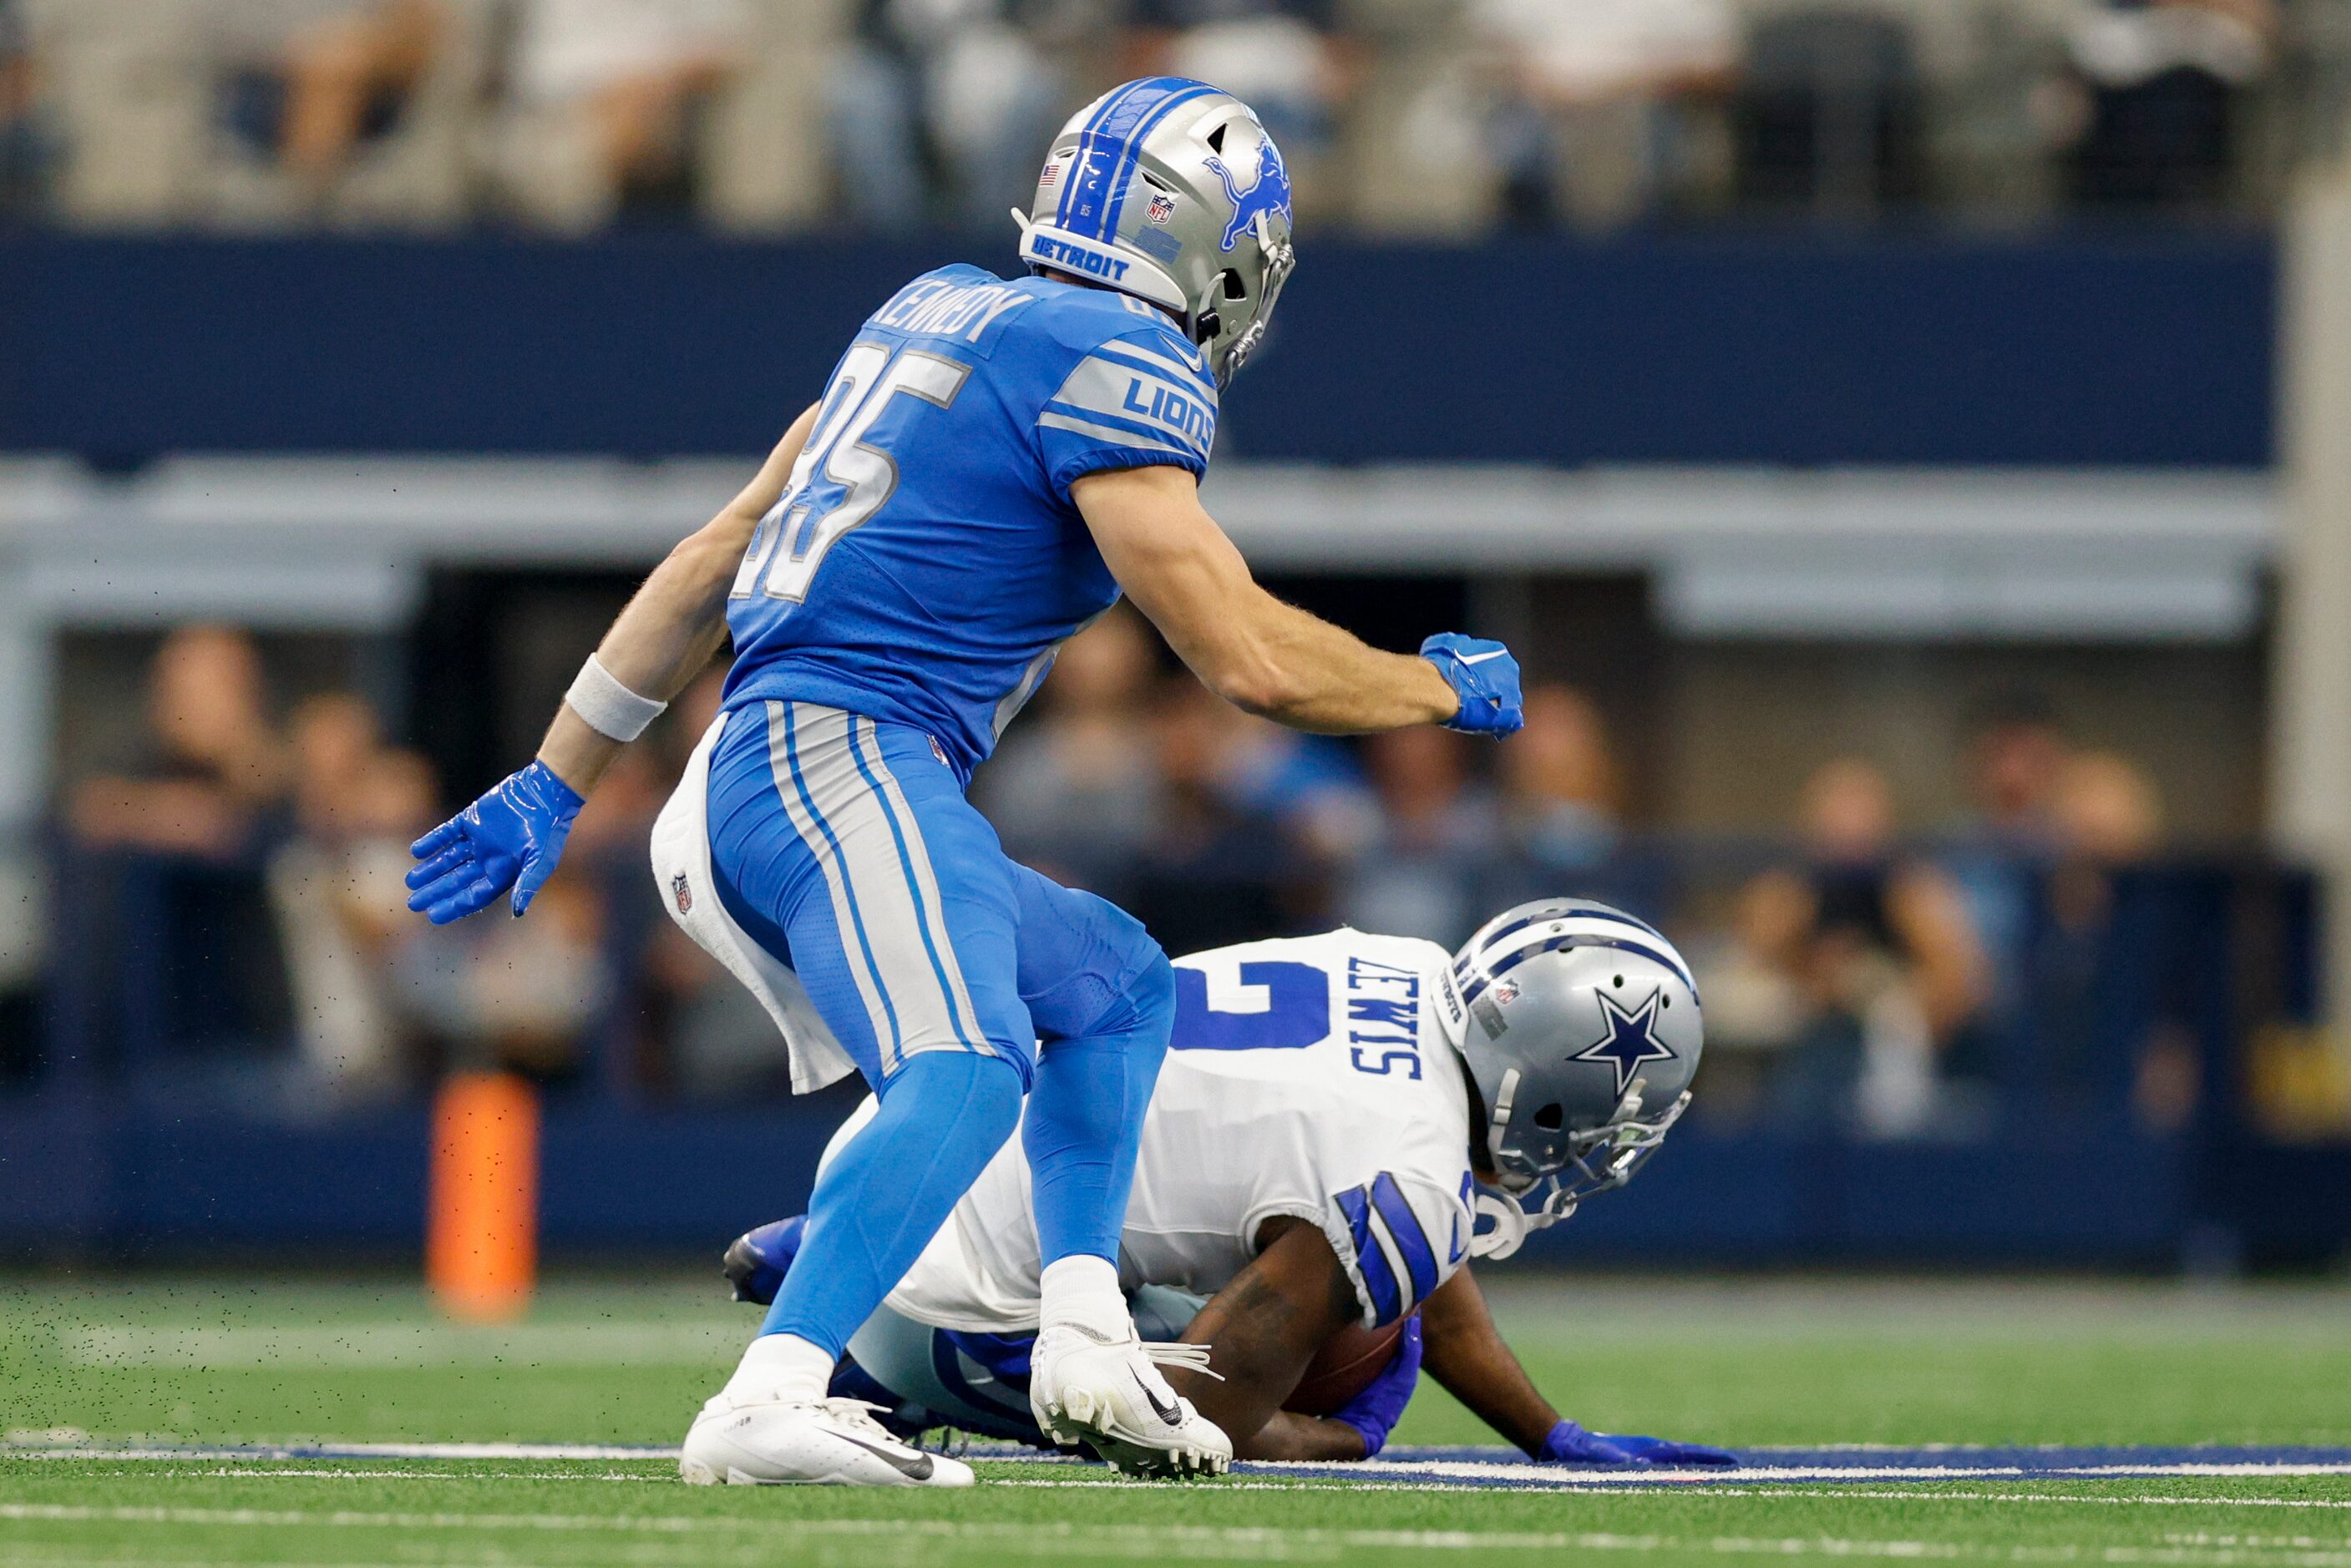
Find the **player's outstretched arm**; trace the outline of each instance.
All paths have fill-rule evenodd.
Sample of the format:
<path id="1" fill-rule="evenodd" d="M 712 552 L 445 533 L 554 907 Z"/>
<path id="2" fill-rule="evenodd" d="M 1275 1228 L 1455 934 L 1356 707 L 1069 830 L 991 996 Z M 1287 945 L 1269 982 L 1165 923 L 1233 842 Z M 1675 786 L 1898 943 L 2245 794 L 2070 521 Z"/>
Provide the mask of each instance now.
<path id="1" fill-rule="evenodd" d="M 1421 1309 L 1424 1327 L 1424 1370 L 1503 1438 L 1531 1455 L 1539 1454 L 1549 1434 L 1561 1420 L 1560 1413 L 1541 1395 L 1499 1331 L 1467 1262 L 1426 1298 Z"/>
<path id="2" fill-rule="evenodd" d="M 1073 483 L 1070 491 L 1118 583 L 1202 681 L 1234 704 L 1301 730 L 1330 733 L 1370 732 L 1432 722 L 1483 732 L 1510 733 L 1520 725 L 1517 668 L 1502 646 L 1449 635 L 1429 639 L 1418 658 L 1376 650 L 1333 625 L 1273 597 L 1256 582 L 1238 551 L 1201 504 L 1194 475 L 1179 467 L 1163 465 L 1092 473 Z"/>
<path id="3" fill-rule="evenodd" d="M 1320 1229 L 1301 1220 L 1268 1220 L 1259 1254 L 1197 1314 L 1183 1335 L 1184 1342 L 1209 1345 L 1212 1368 L 1223 1381 L 1175 1367 L 1168 1371 L 1170 1383 L 1231 1438 L 1237 1459 L 1350 1460 L 1366 1457 L 1365 1437 L 1343 1421 L 1294 1414 L 1280 1408 L 1324 1342 L 1357 1319 L 1360 1309 L 1343 1268 Z"/>
<path id="4" fill-rule="evenodd" d="M 1648 1437 L 1597 1434 L 1562 1417 L 1537 1389 L 1499 1331 L 1469 1268 L 1466 1264 L 1426 1298 L 1420 1310 L 1424 1330 L 1423 1367 L 1444 1387 L 1499 1433 L 1540 1462 L 1604 1466 L 1729 1467 L 1738 1464 L 1735 1455 L 1720 1449 Z"/>
<path id="5" fill-rule="evenodd" d="M 814 421 L 813 407 L 796 420 L 751 483 L 708 524 L 678 544 L 649 576 L 607 632 L 574 692 L 593 680 L 605 707 L 601 729 L 581 714 L 571 697 L 559 708 L 535 760 L 411 846 L 418 863 L 407 877 L 411 909 L 443 925 L 479 910 L 511 888 L 511 912 L 519 917 L 557 865 L 573 818 L 626 742 L 609 732 L 633 732 L 700 672 L 725 639 L 725 601 L 739 560 L 759 520 L 779 499 Z"/>
<path id="6" fill-rule="evenodd" d="M 758 523 L 781 496 L 814 421 L 813 406 L 796 420 L 750 483 L 707 524 L 675 545 L 624 607 L 596 649 L 597 659 L 619 683 L 658 702 L 669 701 L 705 669 L 726 638 L 726 602 L 734 577 Z M 583 796 L 591 791 L 624 743 L 597 732 L 568 703 L 559 708 L 537 758 Z"/>

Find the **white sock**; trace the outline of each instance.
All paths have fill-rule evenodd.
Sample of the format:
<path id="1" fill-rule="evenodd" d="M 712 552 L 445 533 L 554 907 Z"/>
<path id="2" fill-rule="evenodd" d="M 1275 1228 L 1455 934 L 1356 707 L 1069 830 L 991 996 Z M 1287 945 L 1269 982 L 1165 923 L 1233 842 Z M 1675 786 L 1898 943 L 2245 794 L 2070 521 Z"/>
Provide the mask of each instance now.
<path id="1" fill-rule="evenodd" d="M 734 1403 L 803 1403 L 825 1398 L 836 1360 L 830 1353 L 802 1337 L 787 1334 L 771 1334 L 754 1338 L 722 1393 Z"/>
<path id="2" fill-rule="evenodd" d="M 1071 1324 L 1112 1339 L 1123 1339 L 1134 1332 L 1127 1303 L 1120 1287 L 1116 1265 L 1093 1255 L 1071 1255 L 1056 1261 L 1043 1270 L 1040 1280 L 1040 1328 Z"/>

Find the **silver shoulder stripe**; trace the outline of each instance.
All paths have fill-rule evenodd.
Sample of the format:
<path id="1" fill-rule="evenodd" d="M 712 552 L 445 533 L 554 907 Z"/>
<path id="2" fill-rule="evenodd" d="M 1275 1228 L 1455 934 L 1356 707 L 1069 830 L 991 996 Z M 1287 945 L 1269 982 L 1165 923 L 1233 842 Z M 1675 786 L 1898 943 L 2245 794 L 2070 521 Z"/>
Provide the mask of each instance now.
<path id="1" fill-rule="evenodd" d="M 1174 437 L 1156 437 L 1124 429 L 1115 429 L 1064 414 L 1049 413 L 1040 417 L 1038 423 L 1123 444 L 1199 456 L 1199 450 L 1182 443 Z"/>
<path id="2" fill-rule="evenodd" d="M 1213 437 L 1217 409 L 1188 376 L 1176 377 L 1092 355 L 1074 368 L 1052 400 L 1062 408 L 1103 416 L 1119 425 L 1141 424 L 1205 457 Z"/>
<path id="3" fill-rule="evenodd" d="M 1217 395 L 1213 384 L 1203 370 L 1187 365 L 1129 338 L 1122 338 L 1102 346 L 1104 352 L 1150 364 L 1173 379 L 1196 389 L 1208 401 L 1214 402 Z"/>

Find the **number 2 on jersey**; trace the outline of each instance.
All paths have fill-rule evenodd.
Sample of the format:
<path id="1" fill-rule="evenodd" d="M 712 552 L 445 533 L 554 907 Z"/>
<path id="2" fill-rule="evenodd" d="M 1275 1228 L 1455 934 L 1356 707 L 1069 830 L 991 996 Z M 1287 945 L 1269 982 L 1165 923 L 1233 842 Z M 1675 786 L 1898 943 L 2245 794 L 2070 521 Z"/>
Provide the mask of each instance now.
<path id="1" fill-rule="evenodd" d="M 1239 963 L 1237 971 L 1239 991 L 1261 993 L 1262 1006 L 1218 1009 L 1216 1001 L 1257 1001 L 1258 997 L 1211 994 L 1210 976 L 1196 968 L 1176 968 L 1176 1019 L 1170 1046 L 1175 1049 L 1241 1050 L 1308 1048 L 1324 1039 L 1331 1031 L 1330 981 L 1322 970 L 1307 964 L 1280 961 Z"/>
<path id="2" fill-rule="evenodd" d="M 895 460 L 870 434 L 896 395 L 903 393 L 944 410 L 951 406 L 970 372 L 970 366 L 940 356 L 907 349 L 895 354 L 885 346 L 862 342 L 852 347 L 828 389 L 814 428 L 795 465 L 784 494 L 759 523 L 729 596 L 745 598 L 762 587 L 768 597 L 802 602 L 825 552 L 842 536 L 870 519 L 893 494 L 901 479 Z M 820 504 L 808 501 L 808 492 L 819 475 L 841 488 L 839 495 Z"/>

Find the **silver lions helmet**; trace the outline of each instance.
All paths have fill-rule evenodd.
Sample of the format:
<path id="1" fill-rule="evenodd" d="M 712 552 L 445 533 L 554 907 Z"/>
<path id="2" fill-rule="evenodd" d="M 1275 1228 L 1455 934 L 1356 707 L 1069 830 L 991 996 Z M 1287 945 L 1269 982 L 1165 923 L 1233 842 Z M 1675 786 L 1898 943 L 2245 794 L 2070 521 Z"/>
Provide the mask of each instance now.
<path id="1" fill-rule="evenodd" d="M 1226 385 L 1259 345 L 1283 284 L 1293 265 L 1290 183 L 1280 151 L 1252 110 L 1233 96 L 1196 80 L 1165 77 L 1137 79 L 1113 89 L 1073 117 L 1056 138 L 1042 170 L 1030 214 L 1013 213 L 1023 233 L 1019 255 L 1034 268 L 1061 270 L 1150 302 L 1172 313 L 1206 354 L 1219 387 Z"/>
<path id="2" fill-rule="evenodd" d="M 1485 1109 L 1487 1154 L 1501 1193 L 1480 1191 L 1476 1207 L 1493 1229 L 1482 1228 L 1471 1249 L 1480 1256 L 1508 1257 L 1530 1231 L 1564 1220 L 1584 1198 L 1626 1183 L 1686 1109 L 1704 1039 L 1697 985 L 1681 956 L 1656 929 L 1617 909 L 1588 901 L 1552 899 L 1523 904 L 1494 918 L 1459 951 L 1452 972 L 1465 1010 L 1461 1049 Z"/>

